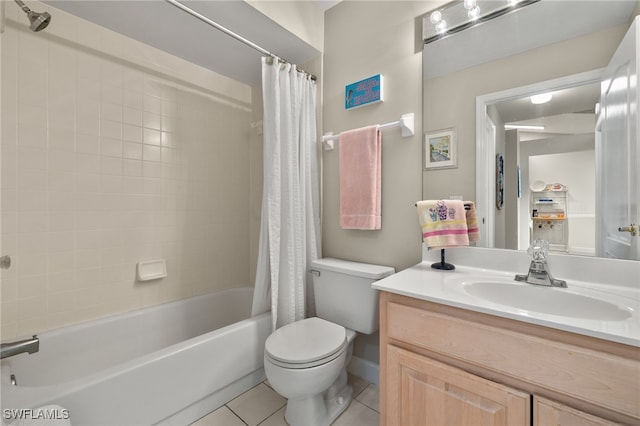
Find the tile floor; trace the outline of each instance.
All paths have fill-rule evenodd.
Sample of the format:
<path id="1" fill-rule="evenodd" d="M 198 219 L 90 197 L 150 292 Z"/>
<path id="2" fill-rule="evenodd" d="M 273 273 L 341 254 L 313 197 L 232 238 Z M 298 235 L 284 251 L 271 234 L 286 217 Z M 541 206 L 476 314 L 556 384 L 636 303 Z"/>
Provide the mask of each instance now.
<path id="1" fill-rule="evenodd" d="M 194 426 L 287 426 L 284 415 L 286 400 L 275 392 L 266 381 L 259 384 L 191 425 Z M 353 386 L 354 398 L 347 410 L 340 415 L 333 424 L 333 426 L 377 426 L 379 422 L 379 394 L 377 386 L 357 377 L 349 375 L 349 383 Z"/>

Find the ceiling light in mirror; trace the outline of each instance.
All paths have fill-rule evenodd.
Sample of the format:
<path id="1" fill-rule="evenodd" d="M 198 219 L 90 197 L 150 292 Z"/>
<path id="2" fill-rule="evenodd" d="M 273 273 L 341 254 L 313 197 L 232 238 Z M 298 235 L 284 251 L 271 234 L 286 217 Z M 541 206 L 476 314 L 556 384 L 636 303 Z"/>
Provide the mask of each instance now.
<path id="1" fill-rule="evenodd" d="M 540 125 L 530 125 L 510 124 L 505 124 L 504 126 L 505 130 L 519 129 L 520 130 L 544 130 L 545 128 L 544 126 Z"/>
<path id="2" fill-rule="evenodd" d="M 548 102 L 551 100 L 553 96 L 551 92 L 546 92 L 548 93 L 537 94 L 539 95 L 534 95 L 530 97 L 530 100 L 532 104 L 543 104 Z"/>
<path id="3" fill-rule="evenodd" d="M 479 23 L 487 21 L 498 17 L 527 5 L 538 2 L 539 0 L 455 0 L 427 14 L 423 19 L 423 39 L 425 44 L 463 30 Z"/>

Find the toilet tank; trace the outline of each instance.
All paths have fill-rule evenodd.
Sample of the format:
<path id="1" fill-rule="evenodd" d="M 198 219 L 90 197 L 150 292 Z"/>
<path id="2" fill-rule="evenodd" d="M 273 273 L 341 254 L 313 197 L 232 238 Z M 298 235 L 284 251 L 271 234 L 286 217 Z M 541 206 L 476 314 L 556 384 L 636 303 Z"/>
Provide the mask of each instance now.
<path id="1" fill-rule="evenodd" d="M 311 262 L 310 269 L 312 273 L 315 303 L 317 316 L 350 329 L 366 334 L 372 334 L 378 330 L 378 290 L 371 288 L 372 283 L 396 272 L 392 267 L 361 263 L 332 258 L 324 258 Z"/>

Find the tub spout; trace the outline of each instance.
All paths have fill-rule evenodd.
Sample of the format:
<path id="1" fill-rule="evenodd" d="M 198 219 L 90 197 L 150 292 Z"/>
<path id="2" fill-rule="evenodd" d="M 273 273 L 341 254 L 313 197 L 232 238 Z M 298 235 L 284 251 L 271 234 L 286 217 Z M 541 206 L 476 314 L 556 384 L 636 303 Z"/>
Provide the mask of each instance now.
<path id="1" fill-rule="evenodd" d="M 0 359 L 2 359 L 16 355 L 22 353 L 27 353 L 31 354 L 35 353 L 39 351 L 39 338 L 34 334 L 32 338 L 14 342 L 0 344 Z"/>

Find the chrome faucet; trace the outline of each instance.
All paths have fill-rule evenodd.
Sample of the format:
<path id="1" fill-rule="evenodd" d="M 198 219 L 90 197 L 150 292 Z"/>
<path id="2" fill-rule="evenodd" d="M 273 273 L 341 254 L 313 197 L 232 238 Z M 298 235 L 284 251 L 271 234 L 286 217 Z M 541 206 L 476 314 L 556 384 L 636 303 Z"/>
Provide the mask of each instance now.
<path id="1" fill-rule="evenodd" d="M 544 240 L 534 240 L 527 251 L 530 255 L 532 259 L 528 273 L 524 275 L 518 274 L 514 277 L 516 281 L 522 281 L 536 285 L 567 288 L 566 281 L 553 278 L 548 268 L 546 258 L 549 248 L 548 242 Z"/>
<path id="2" fill-rule="evenodd" d="M 34 334 L 32 338 L 14 342 L 0 344 L 0 359 L 2 359 L 16 355 L 22 353 L 27 353 L 31 354 L 35 353 L 39 351 L 39 338 Z"/>

